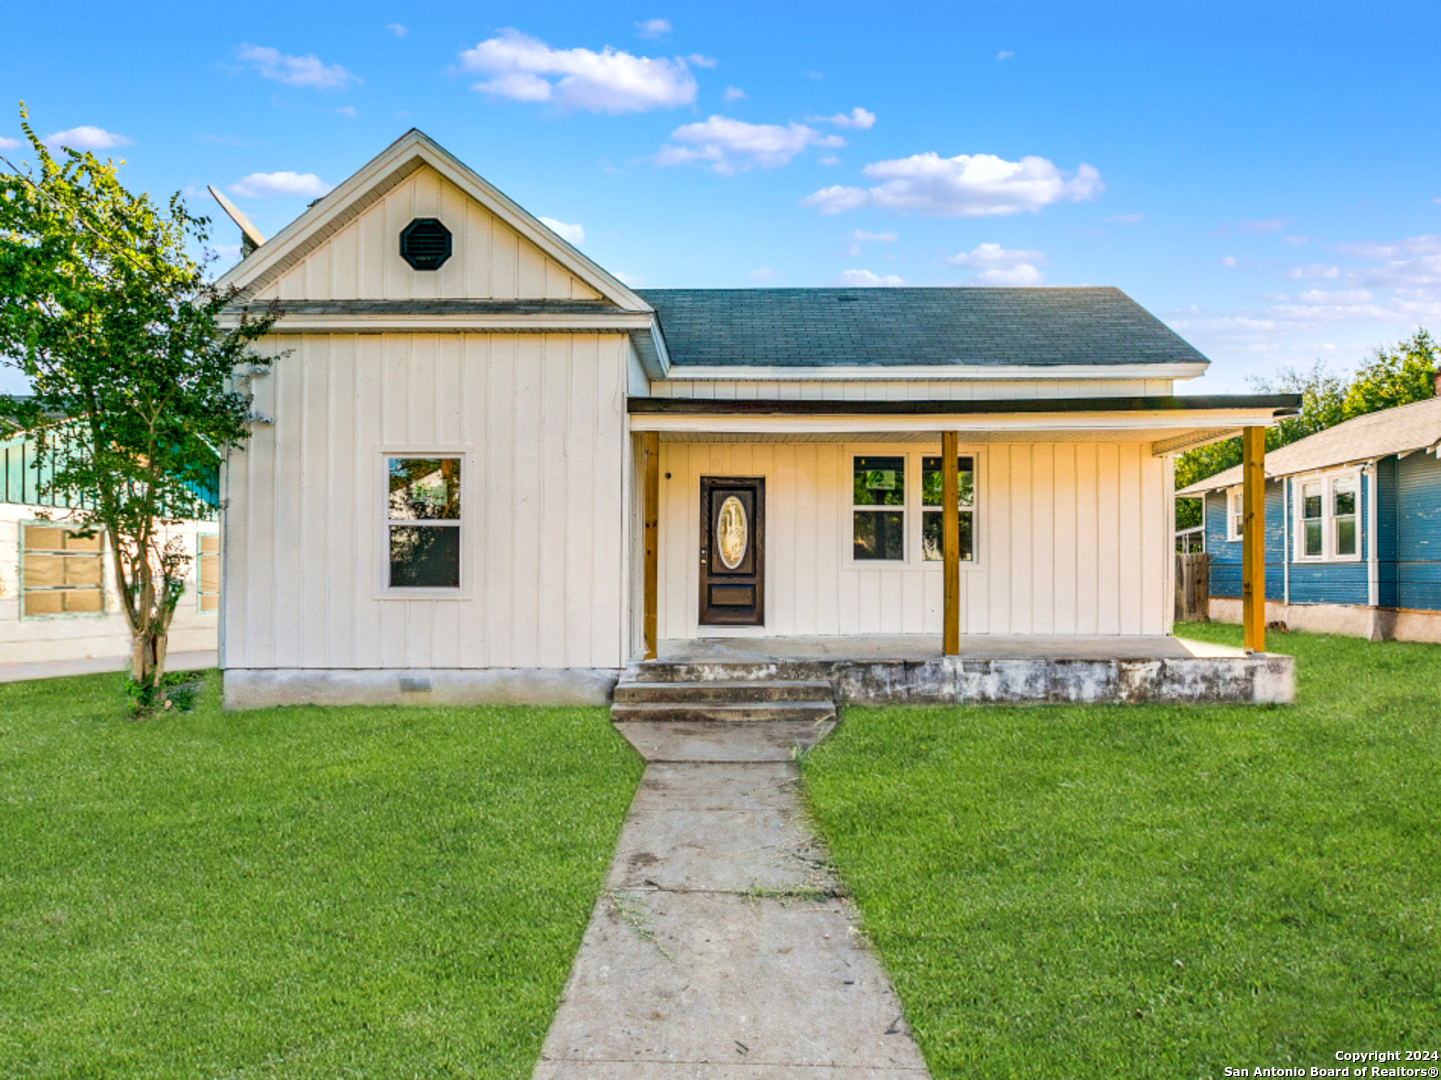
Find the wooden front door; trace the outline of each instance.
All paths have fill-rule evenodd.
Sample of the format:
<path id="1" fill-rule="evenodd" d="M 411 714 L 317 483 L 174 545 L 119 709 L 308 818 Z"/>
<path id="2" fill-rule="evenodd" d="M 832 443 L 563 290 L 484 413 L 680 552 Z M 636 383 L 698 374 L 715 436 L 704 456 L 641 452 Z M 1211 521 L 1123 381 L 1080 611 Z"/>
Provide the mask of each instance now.
<path id="1" fill-rule="evenodd" d="M 700 478 L 701 529 L 699 621 L 700 625 L 764 625 L 764 478 Z"/>

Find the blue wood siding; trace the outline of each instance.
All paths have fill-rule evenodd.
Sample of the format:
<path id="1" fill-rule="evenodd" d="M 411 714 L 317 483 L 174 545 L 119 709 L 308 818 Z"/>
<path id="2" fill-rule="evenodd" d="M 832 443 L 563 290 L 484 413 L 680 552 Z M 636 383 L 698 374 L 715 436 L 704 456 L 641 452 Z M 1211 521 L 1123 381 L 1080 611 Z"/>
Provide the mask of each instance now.
<path id="1" fill-rule="evenodd" d="M 1385 607 L 1399 607 L 1397 552 L 1398 522 L 1398 458 L 1392 455 L 1377 462 L 1377 550 L 1378 572 L 1378 605 Z"/>
<path id="2" fill-rule="evenodd" d="M 1206 549 L 1210 554 L 1210 596 L 1240 598 L 1241 591 L 1242 542 L 1226 540 L 1226 491 L 1207 493 L 1203 506 Z M 1270 480 L 1266 485 L 1265 505 L 1266 595 L 1268 599 L 1281 600 L 1284 595 L 1284 522 L 1283 485 Z"/>
<path id="3" fill-rule="evenodd" d="M 54 493 L 46 490 L 53 475 L 53 467 L 47 462 L 43 468 L 36 468 L 36 444 L 33 436 L 19 435 L 0 441 L 0 503 L 66 508 L 76 505 L 65 493 Z M 213 510 L 206 519 L 218 516 L 219 496 L 219 470 L 217 466 L 208 472 L 204 480 L 186 483 L 186 487 Z M 77 503 L 83 507 L 89 505 L 89 499 L 81 498 Z"/>
<path id="4" fill-rule="evenodd" d="M 1396 594 L 1395 607 L 1441 611 L 1441 465 L 1432 454 L 1417 452 L 1396 463 Z"/>

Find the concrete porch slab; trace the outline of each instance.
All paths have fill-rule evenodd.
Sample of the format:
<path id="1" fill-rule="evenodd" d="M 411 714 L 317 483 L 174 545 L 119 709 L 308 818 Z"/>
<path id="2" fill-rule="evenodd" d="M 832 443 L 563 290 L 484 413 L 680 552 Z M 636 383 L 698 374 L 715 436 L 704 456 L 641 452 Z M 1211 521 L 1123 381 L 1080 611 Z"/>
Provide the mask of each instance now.
<path id="1" fill-rule="evenodd" d="M 940 635 L 762 636 L 706 637 L 687 640 L 664 640 L 658 643 L 658 661 L 682 663 L 754 662 L 800 660 L 857 661 L 921 661 L 942 659 Z M 962 635 L 960 660 L 1024 659 L 1029 660 L 1132 660 L 1181 659 L 1199 656 L 1245 656 L 1244 650 L 1166 635 L 1120 636 Z"/>

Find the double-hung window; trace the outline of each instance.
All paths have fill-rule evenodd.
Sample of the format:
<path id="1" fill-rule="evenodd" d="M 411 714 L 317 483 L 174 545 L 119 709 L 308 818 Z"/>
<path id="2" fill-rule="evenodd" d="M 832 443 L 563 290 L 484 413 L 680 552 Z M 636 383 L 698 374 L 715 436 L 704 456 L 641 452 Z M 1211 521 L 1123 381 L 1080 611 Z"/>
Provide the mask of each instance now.
<path id="1" fill-rule="evenodd" d="M 1358 535 L 1359 481 L 1356 473 L 1315 477 L 1297 482 L 1295 490 L 1297 525 L 1297 559 L 1306 561 L 1351 560 L 1359 558 Z"/>
<path id="2" fill-rule="evenodd" d="M 461 580 L 461 533 L 462 529 L 461 456 L 388 456 L 386 460 L 387 493 L 384 525 L 388 550 L 387 585 L 390 589 L 460 589 Z"/>
<path id="3" fill-rule="evenodd" d="M 1244 488 L 1234 488 L 1227 491 L 1226 496 L 1227 526 L 1227 540 L 1231 542 L 1242 541 L 1244 529 Z"/>
<path id="4" fill-rule="evenodd" d="M 943 559 L 943 477 L 940 456 L 927 456 L 922 459 L 922 557 L 924 561 L 939 561 Z M 961 455 L 958 459 L 958 513 L 960 561 L 967 562 L 974 560 L 974 534 L 973 521 L 975 501 L 975 477 L 974 458 Z"/>
<path id="5" fill-rule="evenodd" d="M 853 558 L 858 561 L 883 561 L 904 562 L 906 513 L 905 456 L 861 455 L 853 458 Z"/>

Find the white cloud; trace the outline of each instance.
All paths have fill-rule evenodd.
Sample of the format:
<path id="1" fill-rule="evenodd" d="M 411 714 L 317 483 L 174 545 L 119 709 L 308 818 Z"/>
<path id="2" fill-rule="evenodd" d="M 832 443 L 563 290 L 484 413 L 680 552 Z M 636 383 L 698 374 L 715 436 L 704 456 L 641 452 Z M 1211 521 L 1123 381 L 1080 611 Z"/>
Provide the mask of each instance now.
<path id="1" fill-rule="evenodd" d="M 802 73 L 807 78 L 815 80 L 820 80 L 824 78 L 823 73 L 816 71 L 806 70 Z"/>
<path id="2" fill-rule="evenodd" d="M 840 113 L 829 116 L 810 116 L 805 119 L 813 123 L 829 123 L 839 127 L 865 130 L 872 128 L 876 120 L 875 114 L 861 107 L 856 107 L 849 113 Z"/>
<path id="3" fill-rule="evenodd" d="M 1338 266 L 1319 263 L 1311 263 L 1294 266 L 1289 270 L 1287 276 L 1293 280 L 1332 280 L 1339 276 L 1341 270 Z"/>
<path id="4" fill-rule="evenodd" d="M 696 66 L 709 69 L 717 67 L 719 62 L 718 59 L 707 57 L 702 54 L 693 53 L 687 55 L 685 59 Z"/>
<path id="5" fill-rule="evenodd" d="M 817 159 L 818 163 L 823 166 L 837 166 L 842 164 L 842 160 L 838 155 L 832 154 L 825 154 Z"/>
<path id="6" fill-rule="evenodd" d="M 335 111 L 340 115 L 352 119 L 356 117 L 357 111 L 355 106 L 338 107 Z"/>
<path id="7" fill-rule="evenodd" d="M 1008 50 L 1001 50 L 997 57 L 998 61 L 1004 61 L 1011 58 L 1015 55 L 1014 51 Z"/>
<path id="8" fill-rule="evenodd" d="M 1277 218 L 1257 220 L 1249 220 L 1242 223 L 1241 232 L 1248 235 L 1256 235 L 1281 231 L 1285 228 L 1286 220 Z"/>
<path id="9" fill-rule="evenodd" d="M 395 37 L 403 39 L 408 35 L 409 29 L 404 25 L 397 23 L 390 23 L 385 26 Z"/>
<path id="10" fill-rule="evenodd" d="M 840 253 L 851 257 L 860 256 L 863 244 L 870 243 L 895 243 L 898 239 L 898 234 L 894 232 L 871 232 L 864 230 L 851 230 L 844 235 L 848 246 Z"/>
<path id="11" fill-rule="evenodd" d="M 559 220 L 542 216 L 539 221 L 573 246 L 581 246 L 585 240 L 585 234 L 583 226 L 579 224 L 568 224 Z"/>
<path id="12" fill-rule="evenodd" d="M 1144 213 L 1133 213 L 1109 216 L 1102 219 L 1107 222 L 1117 223 L 1132 224 L 1140 222 L 1145 217 Z"/>
<path id="13" fill-rule="evenodd" d="M 527 102 L 549 102 L 566 109 L 613 113 L 640 112 L 689 104 L 696 99 L 697 83 L 683 59 L 638 57 L 606 46 L 600 53 L 586 48 L 553 49 L 546 43 L 510 28 L 460 54 L 465 70 L 487 77 L 472 88 L 498 97 Z"/>
<path id="14" fill-rule="evenodd" d="M 639 37 L 650 40 L 658 39 L 672 32 L 671 22 L 663 18 L 652 18 L 634 24 Z"/>
<path id="15" fill-rule="evenodd" d="M 79 151 L 90 151 L 115 148 L 132 145 L 134 141 L 125 136 L 109 132 L 99 127 L 83 125 L 74 128 L 53 133 L 42 140 L 47 147 L 66 147 Z"/>
<path id="16" fill-rule="evenodd" d="M 281 171 L 270 173 L 253 173 L 226 188 L 232 193 L 245 198 L 288 197 L 319 197 L 329 192 L 333 188 L 313 173 L 302 174 L 291 171 Z"/>
<path id="17" fill-rule="evenodd" d="M 644 280 L 641 275 L 616 270 L 612 271 L 613 275 L 624 284 L 632 288 L 642 287 Z"/>
<path id="18" fill-rule="evenodd" d="M 294 56 L 281 54 L 278 49 L 245 44 L 238 49 L 238 58 L 251 66 L 262 76 L 293 86 L 320 89 L 344 89 L 362 82 L 360 78 L 339 64 L 326 65 L 314 55 Z"/>
<path id="19" fill-rule="evenodd" d="M 1311 237 L 1304 235 L 1289 235 L 1281 238 L 1282 242 L 1294 246 L 1303 245 L 1309 241 Z"/>
<path id="20" fill-rule="evenodd" d="M 8 137 L 0 136 L 0 150 L 7 150 L 17 148 L 21 146 L 21 141 Z"/>
<path id="21" fill-rule="evenodd" d="M 748 96 L 744 90 L 733 86 L 727 86 L 722 96 L 724 101 L 728 103 L 734 101 L 746 99 Z"/>
<path id="22" fill-rule="evenodd" d="M 713 114 L 707 120 L 682 126 L 674 130 L 669 137 L 675 142 L 664 144 L 655 156 L 656 163 L 662 166 L 701 163 L 720 173 L 728 174 L 746 170 L 752 163 L 767 169 L 782 166 L 809 147 L 836 147 L 845 145 L 844 140 L 835 135 L 824 135 L 805 125 L 793 122 L 786 126 L 750 123 Z"/>
<path id="23" fill-rule="evenodd" d="M 1104 189 L 1098 170 L 1084 163 L 1071 176 L 1046 159 L 1030 155 L 1014 163 L 990 154 L 962 155 L 947 159 L 929 152 L 907 158 L 870 163 L 862 170 L 865 175 L 882 183 L 869 188 L 831 186 L 802 199 L 801 206 L 813 206 L 826 215 L 866 206 L 936 217 L 976 217 L 1003 216 L 1027 211 L 1035 213 L 1054 202 L 1092 200 Z"/>
<path id="24" fill-rule="evenodd" d="M 971 281 L 977 284 L 1001 286 L 1027 286 L 1040 284 L 1045 278 L 1039 266 L 1049 265 L 1049 260 L 1042 252 L 1034 250 L 1012 250 L 995 243 L 985 242 L 979 244 L 970 252 L 949 257 L 944 261 L 949 265 L 973 268 Z"/>
<path id="25" fill-rule="evenodd" d="M 782 279 L 784 275 L 777 271 L 769 267 L 761 267 L 752 271 L 747 275 L 749 279 L 754 282 L 763 283 L 776 281 Z"/>
<path id="26" fill-rule="evenodd" d="M 861 269 L 847 269 L 834 279 L 834 285 L 853 287 L 894 287 L 903 286 L 906 282 L 898 275 L 878 275 L 869 270 Z"/>
<path id="27" fill-rule="evenodd" d="M 1228 255 L 1220 259 L 1221 265 L 1229 268 L 1234 267 L 1239 263 L 1236 257 Z"/>

